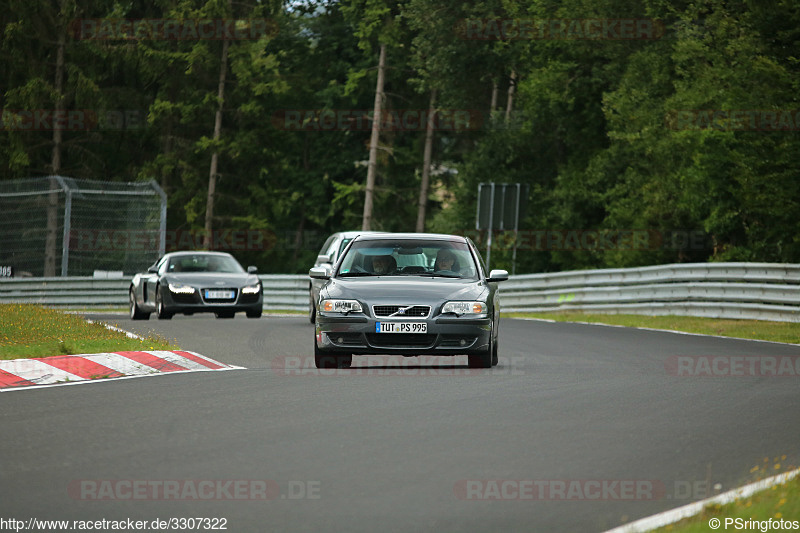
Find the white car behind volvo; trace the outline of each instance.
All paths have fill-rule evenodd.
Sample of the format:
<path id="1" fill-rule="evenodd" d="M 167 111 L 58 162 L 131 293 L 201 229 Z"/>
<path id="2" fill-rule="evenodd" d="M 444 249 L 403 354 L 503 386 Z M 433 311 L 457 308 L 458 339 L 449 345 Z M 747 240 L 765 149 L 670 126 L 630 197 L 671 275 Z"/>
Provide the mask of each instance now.
<path id="1" fill-rule="evenodd" d="M 347 245 L 356 237 L 363 234 L 380 233 L 372 231 L 348 231 L 344 232 L 338 232 L 330 235 L 321 248 L 319 252 L 313 268 L 325 268 L 331 273 L 334 267 Z M 309 320 L 312 324 L 315 323 L 316 311 L 320 290 L 324 283 L 323 280 L 311 278 L 309 285 Z"/>

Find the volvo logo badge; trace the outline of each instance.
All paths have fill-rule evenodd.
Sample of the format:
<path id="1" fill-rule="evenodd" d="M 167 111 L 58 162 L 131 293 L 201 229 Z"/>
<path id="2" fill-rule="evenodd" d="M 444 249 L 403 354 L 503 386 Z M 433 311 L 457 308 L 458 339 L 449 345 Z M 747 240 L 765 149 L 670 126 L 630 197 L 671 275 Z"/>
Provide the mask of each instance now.
<path id="1" fill-rule="evenodd" d="M 388 316 L 390 316 L 405 315 L 407 311 L 413 308 L 414 306 L 412 305 L 404 308 L 399 308 L 396 312 Z"/>

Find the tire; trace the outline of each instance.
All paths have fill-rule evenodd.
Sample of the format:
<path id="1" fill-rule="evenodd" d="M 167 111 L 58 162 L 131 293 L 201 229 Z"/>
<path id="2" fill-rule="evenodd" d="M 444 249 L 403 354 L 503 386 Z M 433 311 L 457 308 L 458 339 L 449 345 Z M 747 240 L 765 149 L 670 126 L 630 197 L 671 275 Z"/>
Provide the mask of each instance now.
<path id="1" fill-rule="evenodd" d="M 498 365 L 499 360 L 498 351 L 498 340 L 500 339 L 496 339 L 492 347 L 492 363 L 491 363 L 493 367 Z"/>
<path id="2" fill-rule="evenodd" d="M 314 348 L 315 366 L 319 369 L 349 368 L 352 363 L 352 355 L 348 354 L 334 354 L 318 348 L 315 337 L 314 342 Z"/>
<path id="3" fill-rule="evenodd" d="M 160 286 L 156 286 L 156 314 L 158 319 L 163 320 L 167 320 L 172 319 L 173 313 L 167 311 L 163 303 Z"/>
<path id="4" fill-rule="evenodd" d="M 215 315 L 217 319 L 230 319 L 234 318 L 235 314 L 235 311 L 224 311 L 220 312 L 215 312 Z"/>
<path id="5" fill-rule="evenodd" d="M 261 318 L 263 311 L 260 307 L 259 309 L 250 311 L 246 311 L 246 317 L 252 319 L 256 319 Z"/>
<path id="6" fill-rule="evenodd" d="M 129 292 L 129 296 L 130 318 L 133 320 L 148 320 L 150 317 L 150 312 L 145 312 L 140 309 L 137 305 L 133 288 L 131 288 Z"/>
<path id="7" fill-rule="evenodd" d="M 485 352 L 474 354 L 468 354 L 468 364 L 469 368 L 491 368 L 495 354 L 494 345 L 490 339 L 490 345 Z"/>
<path id="8" fill-rule="evenodd" d="M 310 294 L 309 299 L 309 321 L 311 324 L 315 324 L 316 314 L 316 306 Z"/>

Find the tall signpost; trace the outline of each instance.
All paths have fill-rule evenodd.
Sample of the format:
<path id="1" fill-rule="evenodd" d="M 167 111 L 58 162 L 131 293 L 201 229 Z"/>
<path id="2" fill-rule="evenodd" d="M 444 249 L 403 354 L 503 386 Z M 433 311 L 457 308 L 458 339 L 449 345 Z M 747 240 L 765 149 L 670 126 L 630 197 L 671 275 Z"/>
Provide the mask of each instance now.
<path id="1" fill-rule="evenodd" d="M 490 268 L 491 252 L 494 230 L 514 230 L 514 239 L 512 257 L 512 275 L 515 274 L 517 243 L 517 238 L 519 227 L 519 221 L 524 215 L 524 210 L 526 206 L 529 187 L 527 184 L 513 183 L 490 183 L 480 183 L 478 189 L 478 202 L 476 222 L 477 231 L 488 230 L 486 261 L 488 270 Z"/>

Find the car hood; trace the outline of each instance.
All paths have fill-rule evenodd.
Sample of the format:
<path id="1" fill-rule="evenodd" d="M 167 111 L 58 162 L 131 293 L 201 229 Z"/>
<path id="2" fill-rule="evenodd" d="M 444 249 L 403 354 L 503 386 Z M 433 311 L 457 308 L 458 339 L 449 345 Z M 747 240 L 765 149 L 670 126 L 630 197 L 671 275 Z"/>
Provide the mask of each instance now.
<path id="1" fill-rule="evenodd" d="M 232 286 L 241 287 L 254 284 L 259 281 L 258 277 L 245 273 L 174 273 L 165 275 L 164 278 L 167 282 L 181 283 L 199 287 Z"/>
<path id="2" fill-rule="evenodd" d="M 323 293 L 325 298 L 335 298 L 356 299 L 372 305 L 433 305 L 450 300 L 481 300 L 488 290 L 484 283 L 472 280 L 437 278 L 413 276 L 411 277 L 366 277 L 347 279 L 332 278 L 325 287 Z"/>

